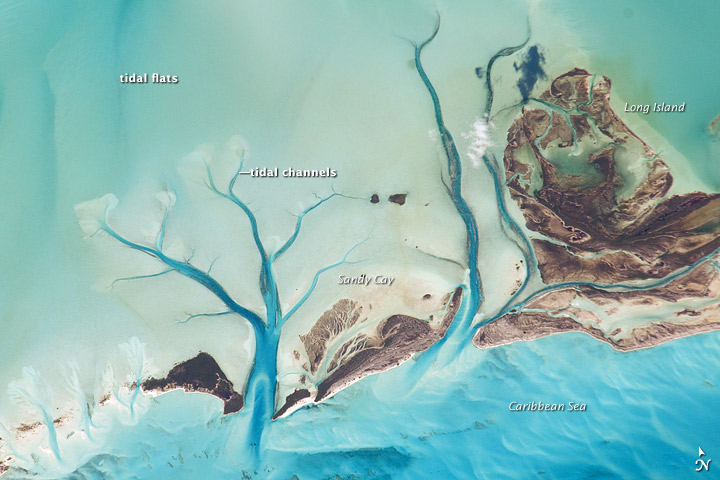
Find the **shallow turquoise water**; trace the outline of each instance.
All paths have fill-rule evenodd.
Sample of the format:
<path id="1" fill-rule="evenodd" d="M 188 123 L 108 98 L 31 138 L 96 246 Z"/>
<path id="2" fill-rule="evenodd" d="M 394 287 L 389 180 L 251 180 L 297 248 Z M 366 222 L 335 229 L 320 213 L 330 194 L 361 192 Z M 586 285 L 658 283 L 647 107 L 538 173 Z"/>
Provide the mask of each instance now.
<path id="1" fill-rule="evenodd" d="M 720 420 L 715 413 L 720 366 L 717 355 L 706 355 L 720 348 L 720 334 L 713 333 L 675 341 L 652 349 L 629 354 L 620 353 L 581 334 L 558 335 L 530 343 L 520 343 L 487 351 L 470 349 L 459 356 L 463 366 L 454 365 L 414 385 L 406 384 L 412 362 L 381 376 L 371 377 L 345 390 L 321 406 L 302 410 L 272 425 L 262 478 L 300 479 L 363 478 L 562 478 L 693 478 L 698 446 L 702 447 L 711 459 L 720 441 Z M 242 442 L 237 440 L 248 416 L 219 417 L 219 403 L 207 397 L 174 393 L 158 398 L 135 426 L 116 428 L 105 454 L 94 458 L 68 478 L 144 478 L 241 478 L 242 472 L 252 473 Z M 586 412 L 509 412 L 508 403 L 513 400 L 524 402 L 566 403 L 572 401 L 588 404 Z"/>
<path id="2" fill-rule="evenodd" d="M 707 56 L 720 49 L 720 38 L 713 33 L 720 18 L 720 5 L 714 2 L 705 2 L 689 6 L 670 1 L 648 2 L 611 1 L 581 9 L 560 0 L 551 0 L 545 4 L 548 10 L 560 13 L 579 32 L 580 48 L 589 53 L 593 69 L 613 79 L 613 90 L 620 93 L 629 104 L 650 104 L 652 109 L 653 103 L 686 104 L 686 111 L 682 113 L 648 114 L 644 119 L 661 134 L 663 138 L 689 159 L 695 174 L 716 191 L 720 188 L 720 173 L 717 168 L 717 138 L 711 139 L 708 135 L 708 125 L 720 115 L 720 95 L 715 87 L 715 80 L 720 73 L 720 65 Z"/>
<path id="3" fill-rule="evenodd" d="M 259 158 L 346 161 L 351 184 L 363 183 L 362 174 L 395 160 L 416 164 L 416 150 L 433 126 L 431 105 L 412 67 L 412 46 L 400 37 L 425 38 L 435 21 L 434 3 L 344 2 L 308 4 L 227 2 L 211 10 L 195 3 L 85 3 L 5 2 L 1 3 L 0 85 L 0 161 L 4 173 L 0 262 L 9 274 L 0 279 L 0 324 L 6 334 L 0 341 L 4 385 L 28 364 L 47 371 L 61 385 L 65 379 L 52 368 L 72 356 L 95 360 L 130 335 L 153 336 L 133 311 L 97 292 L 71 206 L 109 191 L 128 192 L 170 176 L 180 158 L 202 143 L 221 142 L 241 131 Z M 445 367 L 419 369 L 414 362 L 355 384 L 318 407 L 305 408 L 271 425 L 260 478 L 492 478 L 684 478 L 693 476 L 698 445 L 712 458 L 720 449 L 720 418 L 716 413 L 720 375 L 720 335 L 713 333 L 675 341 L 646 351 L 620 353 L 577 333 L 480 352 L 467 343 Z M 538 5 L 571 25 L 592 65 L 613 79 L 614 87 L 627 101 L 688 103 L 684 115 L 648 115 L 647 122 L 692 162 L 696 174 L 712 187 L 720 188 L 707 126 L 720 112 L 720 92 L 715 86 L 717 64 L 698 55 L 720 48 L 720 37 L 714 35 L 720 7 L 707 4 L 701 12 L 675 3 L 645 5 L 614 2 L 584 7 L 554 0 Z M 116 424 L 97 428 L 97 439 L 72 445 L 83 466 L 64 478 L 240 478 L 255 474 L 244 442 L 249 412 L 222 418 L 218 401 L 209 397 L 174 393 L 146 401 L 144 414 L 131 418 L 120 410 Z M 437 86 L 449 126 L 457 140 L 482 109 L 483 89 L 472 71 L 500 48 L 523 41 L 527 21 L 521 3 L 439 2 L 444 21 L 437 41 L 426 51 L 427 71 Z M 122 90 L 116 77 L 123 72 L 168 70 L 182 78 L 177 88 Z M 509 412 L 510 401 L 577 402 L 588 404 L 587 412 Z M 14 407 L 3 398 L 0 419 Z M 263 227 L 281 229 L 271 215 Z M 21 472 L 11 472 L 8 478 L 26 478 Z M 61 476 L 50 468 L 47 479 Z"/>

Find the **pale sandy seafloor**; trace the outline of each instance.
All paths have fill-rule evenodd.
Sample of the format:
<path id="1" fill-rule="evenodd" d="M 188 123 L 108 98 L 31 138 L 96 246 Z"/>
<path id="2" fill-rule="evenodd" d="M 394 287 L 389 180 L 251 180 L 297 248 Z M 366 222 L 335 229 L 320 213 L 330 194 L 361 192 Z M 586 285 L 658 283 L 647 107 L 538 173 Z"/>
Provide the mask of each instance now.
<path id="1" fill-rule="evenodd" d="M 717 155 L 717 133 L 707 127 L 717 116 L 720 98 L 711 84 L 715 67 L 694 52 L 719 41 L 706 34 L 718 10 L 679 13 L 675 5 L 630 8 L 618 3 L 580 7 L 559 1 L 497 4 L 468 2 L 271 3 L 176 4 L 58 5 L 6 2 L 0 6 L 2 32 L 0 87 L 0 159 L 6 178 L 0 198 L 3 210 L 0 336 L 0 459 L 11 468 L 3 478 L 224 478 L 246 475 L 273 478 L 528 478 L 683 478 L 693 474 L 698 445 L 712 458 L 720 439 L 720 421 L 714 411 L 720 379 L 720 335 L 711 332 L 623 354 L 587 336 L 571 333 L 479 351 L 471 337 L 449 336 L 445 343 L 395 369 L 360 380 L 317 406 L 304 407 L 268 426 L 262 466 L 253 467 L 247 445 L 249 410 L 223 417 L 221 400 L 202 394 L 143 395 L 130 387 L 139 377 L 158 376 L 202 350 L 213 355 L 230 381 L 242 392 L 255 351 L 251 327 L 236 315 L 187 318 L 224 309 L 212 294 L 178 274 L 126 281 L 117 279 L 163 272 L 161 265 L 104 237 L 85 238 L 112 191 L 120 201 L 111 218 L 113 227 L 137 241 L 153 242 L 172 189 L 175 201 L 166 232 L 166 252 L 208 270 L 248 308 L 265 313 L 257 282 L 260 266 L 248 223 L 237 208 L 207 190 L 207 161 L 220 187 L 226 184 L 244 153 L 248 167 L 335 168 L 337 179 L 240 179 L 237 191 L 257 217 L 262 242 L 272 253 L 291 235 L 299 214 L 323 196 L 341 193 L 308 214 L 296 242 L 274 266 L 284 313 L 301 299 L 319 270 L 347 258 L 348 262 L 320 275 L 312 294 L 285 325 L 279 346 L 278 378 L 283 396 L 299 386 L 303 363 L 292 354 L 315 321 L 339 299 L 350 297 L 373 309 L 370 323 L 396 313 L 434 319 L 443 312 L 442 297 L 465 281 L 465 230 L 439 176 L 445 165 L 428 95 L 414 67 L 412 44 L 428 37 L 440 13 L 441 30 L 422 56 L 464 163 L 463 193 L 475 215 L 480 233 L 479 263 L 484 296 L 476 322 L 496 314 L 523 278 L 520 252 L 503 233 L 490 176 L 481 163 L 480 151 L 494 152 L 501 162 L 507 128 L 519 112 L 516 68 L 526 50 L 496 63 L 494 116 L 488 133 L 479 122 L 485 102 L 485 87 L 474 71 L 500 49 L 523 42 L 529 22 L 532 45 L 540 45 L 547 79 L 538 79 L 538 93 L 556 76 L 578 66 L 613 79 L 612 106 L 631 129 L 661 155 L 675 177 L 672 193 L 719 191 L 720 181 L 709 166 Z M 689 104 L 682 118 L 620 113 L 624 102 L 647 103 L 655 100 Z M 587 403 L 586 412 L 533 413 L 508 411 L 509 402 Z M 179 75 L 178 85 L 119 85 L 119 73 L 155 72 Z M 338 274 L 353 276 L 363 273 L 397 278 L 392 286 L 337 285 Z M 522 214 L 506 194 L 510 215 L 523 225 Z M 387 199 L 397 193 L 408 195 L 402 206 Z M 643 324 L 642 309 L 627 322 Z M 56 437 L 43 423 L 55 421 Z"/>

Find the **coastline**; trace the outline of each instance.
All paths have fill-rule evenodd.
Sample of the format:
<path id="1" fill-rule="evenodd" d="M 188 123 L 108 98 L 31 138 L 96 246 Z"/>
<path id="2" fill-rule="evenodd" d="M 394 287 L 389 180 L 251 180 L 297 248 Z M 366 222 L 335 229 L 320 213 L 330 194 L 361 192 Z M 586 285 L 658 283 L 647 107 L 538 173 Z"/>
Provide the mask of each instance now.
<path id="1" fill-rule="evenodd" d="M 684 325 L 667 322 L 652 323 L 646 326 L 633 329 L 631 336 L 617 341 L 607 337 L 601 330 L 591 325 L 583 325 L 567 317 L 553 318 L 538 314 L 525 314 L 521 315 L 508 315 L 478 329 L 473 338 L 473 344 L 480 349 L 489 349 L 518 342 L 527 342 L 554 335 L 566 333 L 583 333 L 610 346 L 614 349 L 621 352 L 627 352 L 651 348 L 674 340 L 704 333 L 720 330 L 720 320 L 708 323 Z"/>

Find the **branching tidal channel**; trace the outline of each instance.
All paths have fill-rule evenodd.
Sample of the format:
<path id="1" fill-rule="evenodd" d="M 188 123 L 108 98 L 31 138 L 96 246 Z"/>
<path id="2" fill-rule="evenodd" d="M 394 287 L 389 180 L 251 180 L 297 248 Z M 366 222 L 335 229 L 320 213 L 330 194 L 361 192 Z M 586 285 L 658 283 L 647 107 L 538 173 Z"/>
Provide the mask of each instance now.
<path id="1" fill-rule="evenodd" d="M 158 274 L 135 277 L 123 280 L 149 278 L 168 273 L 176 272 L 200 284 L 216 296 L 227 307 L 227 311 L 194 315 L 189 318 L 236 314 L 246 319 L 253 328 L 256 345 L 256 356 L 248 381 L 245 410 L 250 416 L 249 442 L 256 461 L 260 460 L 262 449 L 262 435 L 266 425 L 271 421 L 274 413 L 277 382 L 277 351 L 281 330 L 284 324 L 311 295 L 321 274 L 342 265 L 358 263 L 349 259 L 350 255 L 363 241 L 354 244 L 340 260 L 317 271 L 307 291 L 287 313 L 283 313 L 279 298 L 278 286 L 273 271 L 273 263 L 290 249 L 300 233 L 304 217 L 333 198 L 341 197 L 350 198 L 336 192 L 320 199 L 299 214 L 293 233 L 283 245 L 273 253 L 269 255 L 261 240 L 254 212 L 235 194 L 235 186 L 243 167 L 244 157 L 225 191 L 217 187 L 210 166 L 206 165 L 208 186 L 217 195 L 236 205 L 250 224 L 255 245 L 261 260 L 259 283 L 267 314 L 265 319 L 258 313 L 240 304 L 228 292 L 208 271 L 204 271 L 191 264 L 189 260 L 177 260 L 164 253 L 163 244 L 172 202 L 166 207 L 160 228 L 153 245 L 149 246 L 134 242 L 119 233 L 109 225 L 108 216 L 111 207 L 106 208 L 104 217 L 100 223 L 100 229 L 122 244 L 152 257 L 165 265 L 167 269 Z"/>
<path id="2" fill-rule="evenodd" d="M 249 415 L 249 443 L 257 466 L 261 466 L 264 447 L 263 433 L 272 420 L 276 403 L 278 343 L 283 326 L 312 294 L 321 275 L 329 270 L 362 260 L 351 260 L 353 252 L 363 241 L 356 242 L 342 258 L 318 270 L 306 292 L 287 312 L 283 312 L 278 286 L 273 270 L 274 263 L 293 246 L 300 233 L 304 218 L 327 202 L 339 198 L 352 198 L 335 192 L 318 200 L 299 214 L 293 232 L 284 244 L 271 254 L 263 244 L 254 213 L 236 193 L 236 186 L 243 168 L 244 155 L 238 168 L 227 185 L 220 189 L 216 183 L 209 165 L 206 165 L 207 185 L 212 192 L 238 208 L 241 216 L 249 222 L 255 246 L 260 259 L 259 287 L 265 306 L 265 316 L 244 306 L 229 293 L 210 273 L 191 264 L 191 259 L 176 259 L 166 254 L 163 244 L 173 201 L 167 203 L 161 224 L 153 245 L 137 243 L 112 228 L 109 221 L 109 206 L 100 222 L 100 229 L 121 244 L 154 258 L 162 264 L 164 269 L 160 273 L 120 279 L 131 280 L 178 273 L 203 286 L 221 301 L 226 309 L 220 312 L 195 314 L 186 320 L 223 315 L 238 315 L 249 322 L 254 332 L 256 347 L 256 357 L 247 382 L 246 405 L 240 415 Z M 415 373 L 420 374 L 430 367 L 448 338 L 456 338 L 456 345 L 470 344 L 473 329 L 488 323 L 513 310 L 520 308 L 536 296 L 555 288 L 565 288 L 571 284 L 548 286 L 530 294 L 525 293 L 529 280 L 537 274 L 537 261 L 530 240 L 521 227 L 510 215 L 505 202 L 503 173 L 492 153 L 482 152 L 483 162 L 492 179 L 502 230 L 506 236 L 521 251 L 525 261 L 525 275 L 520 285 L 496 315 L 473 324 L 484 298 L 483 287 L 478 265 L 479 237 L 477 221 L 463 194 L 461 157 L 452 134 L 446 126 L 438 94 L 423 66 L 421 58 L 423 52 L 437 36 L 440 26 L 439 16 L 431 35 L 419 44 L 413 43 L 415 68 L 430 97 L 443 152 L 446 158 L 448 181 L 445 185 L 449 196 L 467 231 L 465 244 L 468 275 L 461 306 L 446 335 L 422 355 Z M 527 38 L 522 44 L 501 50 L 489 60 L 485 73 L 486 103 L 482 120 L 488 124 L 493 103 L 492 68 L 498 59 L 514 54 L 527 44 Z"/>
<path id="3" fill-rule="evenodd" d="M 206 317 L 236 314 L 249 322 L 254 331 L 256 346 L 256 357 L 247 383 L 246 404 L 241 414 L 250 415 L 249 441 L 257 466 L 262 463 L 263 432 L 272 419 L 276 402 L 278 344 L 283 325 L 311 295 L 321 274 L 342 265 L 359 262 L 349 259 L 352 253 L 362 242 L 357 243 L 347 251 L 343 258 L 319 270 L 305 294 L 285 314 L 282 309 L 277 282 L 273 272 L 273 263 L 291 248 L 300 233 L 304 217 L 336 197 L 350 198 L 335 192 L 320 199 L 300 213 L 293 232 L 284 244 L 273 253 L 269 253 L 262 241 L 255 214 L 235 192 L 245 158 L 243 154 L 240 165 L 226 187 L 221 189 L 216 183 L 209 165 L 206 165 L 207 185 L 213 193 L 235 205 L 250 225 L 254 243 L 260 259 L 260 272 L 258 283 L 264 302 L 266 317 L 244 306 L 230 294 L 210 272 L 202 270 L 191 263 L 191 259 L 175 259 L 164 251 L 164 241 L 168 222 L 174 201 L 168 201 L 154 245 L 136 243 L 110 226 L 109 215 L 112 206 L 107 207 L 104 216 L 100 221 L 100 229 L 121 244 L 154 258 L 165 266 L 160 273 L 119 279 L 133 280 L 155 277 L 176 272 L 204 287 L 218 298 L 226 307 L 224 311 L 191 315 L 186 321 Z M 450 336 L 457 335 L 468 339 L 473 320 L 483 300 L 482 285 L 478 268 L 479 233 L 476 220 L 462 193 L 462 162 L 452 134 L 445 125 L 438 95 L 421 62 L 422 51 L 436 38 L 440 24 L 439 17 L 432 35 L 420 44 L 415 44 L 414 60 L 416 69 L 432 100 L 434 115 L 446 158 L 449 181 L 447 191 L 466 228 L 467 265 L 469 270 L 468 284 L 464 286 L 463 304 L 446 335 L 428 353 L 432 356 Z M 519 238 L 527 251 L 525 256 L 530 257 L 529 242 L 520 229 L 506 212 L 497 168 L 492 160 L 485 156 L 485 164 L 493 177 L 498 204 L 503 220 L 510 231 Z M 524 44 L 504 50 L 491 59 L 486 72 L 489 83 L 491 66 L 498 57 L 513 54 Z M 488 82 L 488 103 L 486 107 L 486 117 L 490 110 L 492 102 L 492 88 Z"/>

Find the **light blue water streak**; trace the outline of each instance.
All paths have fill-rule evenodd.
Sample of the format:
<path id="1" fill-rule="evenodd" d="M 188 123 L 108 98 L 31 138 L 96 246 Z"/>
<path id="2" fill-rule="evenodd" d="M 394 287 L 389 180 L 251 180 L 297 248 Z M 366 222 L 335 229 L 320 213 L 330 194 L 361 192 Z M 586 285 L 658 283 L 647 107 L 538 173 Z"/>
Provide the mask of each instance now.
<path id="1" fill-rule="evenodd" d="M 238 439 L 250 418 L 244 416 L 221 417 L 219 400 L 177 392 L 158 397 L 137 425 L 118 429 L 106 455 L 95 458 L 67 479 L 121 478 L 153 479 L 196 478 L 198 474 L 208 479 L 255 478 L 311 480 L 337 478 L 391 478 L 395 479 L 456 478 L 502 479 L 507 478 L 615 478 L 634 479 L 693 478 L 698 445 L 703 447 L 711 459 L 720 454 L 720 420 L 715 411 L 720 374 L 720 356 L 706 353 L 720 351 L 720 332 L 681 339 L 652 349 L 627 353 L 618 352 L 578 332 L 481 351 L 469 346 L 458 357 L 460 364 L 421 382 L 422 396 L 407 396 L 409 364 L 355 384 L 318 407 L 300 410 L 284 421 L 273 423 L 267 434 L 266 464 L 255 474 L 242 440 Z M 557 403 L 573 401 L 587 404 L 586 412 L 510 412 L 507 406 L 511 401 Z M 15 471 L 9 479 L 28 478 Z"/>

